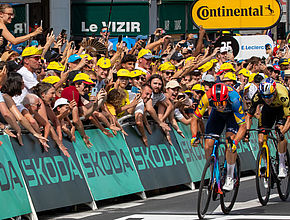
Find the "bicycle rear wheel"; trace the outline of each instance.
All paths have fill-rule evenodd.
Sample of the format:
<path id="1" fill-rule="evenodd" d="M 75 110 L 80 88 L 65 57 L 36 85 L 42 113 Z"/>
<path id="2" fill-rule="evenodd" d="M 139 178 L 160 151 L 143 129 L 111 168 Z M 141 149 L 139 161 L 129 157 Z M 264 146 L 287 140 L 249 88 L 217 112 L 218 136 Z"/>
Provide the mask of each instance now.
<path id="1" fill-rule="evenodd" d="M 203 219 L 208 209 L 212 193 L 213 189 L 214 189 L 213 172 L 214 163 L 214 159 L 213 157 L 209 157 L 207 161 L 202 174 L 200 186 L 199 188 L 197 208 L 198 216 L 201 219 Z"/>
<path id="2" fill-rule="evenodd" d="M 224 214 L 229 214 L 229 213 L 232 209 L 236 200 L 239 188 L 240 182 L 240 161 L 239 156 L 237 156 L 234 173 L 234 181 L 235 181 L 234 185 L 234 189 L 230 191 L 227 191 L 223 190 L 223 194 L 220 196 L 220 200 L 221 208 Z"/>
<path id="3" fill-rule="evenodd" d="M 290 188 L 289 184 L 289 180 L 290 176 L 289 173 L 290 163 L 290 159 L 288 150 L 286 151 L 285 160 L 285 164 L 287 172 L 287 176 L 284 178 L 278 178 L 277 184 L 277 188 L 279 196 L 282 201 L 286 201 L 289 195 L 289 188 Z M 276 167 L 276 173 L 280 172 L 279 171 L 279 156 L 277 151 L 276 156 L 278 163 Z"/>
<path id="4" fill-rule="evenodd" d="M 260 202 L 263 206 L 265 206 L 269 200 L 270 195 L 271 183 L 271 178 L 270 165 L 268 159 L 269 158 L 265 149 L 266 148 L 261 148 L 258 153 L 257 157 L 256 166 L 256 187 L 258 198 Z M 269 164 L 269 173 L 267 178 L 267 176 L 267 164 Z"/>

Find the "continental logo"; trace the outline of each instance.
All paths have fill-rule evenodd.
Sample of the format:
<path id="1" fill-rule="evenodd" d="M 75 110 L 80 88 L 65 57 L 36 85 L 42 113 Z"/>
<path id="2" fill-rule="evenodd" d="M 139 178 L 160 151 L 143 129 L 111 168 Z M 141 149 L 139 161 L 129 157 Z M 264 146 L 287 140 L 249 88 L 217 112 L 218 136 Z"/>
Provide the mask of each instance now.
<path id="1" fill-rule="evenodd" d="M 271 27 L 278 23 L 280 19 L 281 15 L 281 10 L 280 3 L 276 0 L 254 0 L 256 1 L 237 0 L 233 1 L 229 0 L 196 0 L 192 6 L 192 17 L 193 23 L 197 26 L 203 26 L 204 29 L 263 29 Z"/>

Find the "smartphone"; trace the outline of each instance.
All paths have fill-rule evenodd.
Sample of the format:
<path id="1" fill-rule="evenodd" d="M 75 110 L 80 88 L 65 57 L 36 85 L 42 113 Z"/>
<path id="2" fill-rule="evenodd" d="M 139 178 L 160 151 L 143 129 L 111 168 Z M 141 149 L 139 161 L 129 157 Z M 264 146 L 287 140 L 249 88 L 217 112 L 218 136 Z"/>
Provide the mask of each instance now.
<path id="1" fill-rule="evenodd" d="M 95 87 L 91 89 L 91 96 L 97 96 L 98 90 L 97 92 L 97 87 L 96 89 Z"/>
<path id="2" fill-rule="evenodd" d="M 74 40 L 71 44 L 71 49 L 75 49 L 75 43 Z"/>
<path id="3" fill-rule="evenodd" d="M 2 35 L 3 29 L 0 29 L 0 38 Z"/>
<path id="4" fill-rule="evenodd" d="M 43 20 L 41 20 L 40 23 L 40 27 L 44 26 L 43 25 Z"/>
<path id="5" fill-rule="evenodd" d="M 118 43 L 122 42 L 123 38 L 123 35 L 119 35 L 118 38 Z"/>
<path id="6" fill-rule="evenodd" d="M 63 38 L 66 33 L 66 30 L 64 29 L 62 29 L 61 34 L 60 34 L 62 38 Z"/>
<path id="7" fill-rule="evenodd" d="M 150 41 L 151 43 L 154 42 L 155 39 L 155 35 L 153 34 L 151 34 Z"/>
<path id="8" fill-rule="evenodd" d="M 177 96 L 177 99 L 181 99 L 185 98 L 185 95 L 183 94 L 181 94 Z"/>

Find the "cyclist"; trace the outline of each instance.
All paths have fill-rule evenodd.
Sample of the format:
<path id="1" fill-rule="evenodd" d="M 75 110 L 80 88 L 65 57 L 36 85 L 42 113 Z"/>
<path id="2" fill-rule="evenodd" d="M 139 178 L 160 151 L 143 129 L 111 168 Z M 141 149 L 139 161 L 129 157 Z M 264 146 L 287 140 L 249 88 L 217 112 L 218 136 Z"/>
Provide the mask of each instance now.
<path id="1" fill-rule="evenodd" d="M 259 85 L 259 89 L 252 98 L 250 107 L 248 113 L 246 117 L 247 129 L 250 129 L 251 125 L 251 120 L 259 104 L 263 105 L 260 118 L 259 119 L 258 128 L 266 128 L 271 129 L 275 123 L 278 127 L 283 135 L 289 130 L 290 125 L 290 121 L 289 96 L 288 91 L 285 86 L 275 81 L 271 78 L 267 78 L 263 79 Z M 287 176 L 287 171 L 285 165 L 285 157 L 287 145 L 287 140 L 285 139 L 279 142 L 278 147 L 279 161 L 279 172 L 278 177 L 283 178 Z M 264 133 L 260 132 L 258 138 L 259 136 L 259 147 L 262 147 Z M 248 140 L 248 131 L 246 137 Z"/>
<path id="2" fill-rule="evenodd" d="M 209 90 L 202 97 L 198 107 L 195 111 L 194 116 L 191 122 L 191 130 L 192 134 L 191 145 L 194 145 L 196 139 L 197 131 L 197 121 L 202 117 L 206 110 L 208 106 L 212 106 L 212 110 L 208 119 L 205 132 L 205 145 L 204 147 L 206 159 L 208 159 L 211 155 L 214 143 L 214 139 L 211 139 L 211 135 L 221 135 L 226 124 L 226 137 L 231 137 L 232 141 L 232 146 L 227 148 L 226 154 L 227 166 L 227 175 L 225 183 L 223 189 L 228 191 L 233 190 L 234 184 L 233 174 L 234 174 L 235 163 L 237 155 L 236 151 L 236 147 L 239 142 L 243 137 L 246 131 L 245 117 L 243 109 L 242 100 L 240 96 L 236 90 L 231 87 L 221 83 L 217 83 Z"/>

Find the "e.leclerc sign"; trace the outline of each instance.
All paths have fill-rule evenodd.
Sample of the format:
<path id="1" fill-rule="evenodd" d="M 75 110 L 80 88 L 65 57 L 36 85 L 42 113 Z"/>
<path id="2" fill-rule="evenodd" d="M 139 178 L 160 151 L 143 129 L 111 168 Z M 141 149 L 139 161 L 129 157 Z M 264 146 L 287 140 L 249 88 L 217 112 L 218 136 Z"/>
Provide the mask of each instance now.
<path id="1" fill-rule="evenodd" d="M 191 14 L 194 25 L 198 27 L 202 25 L 204 29 L 209 30 L 234 29 L 267 29 L 272 27 L 276 25 L 280 20 L 282 13 L 280 2 L 277 0 L 220 0 L 196 0 L 192 5 L 191 10 Z"/>

